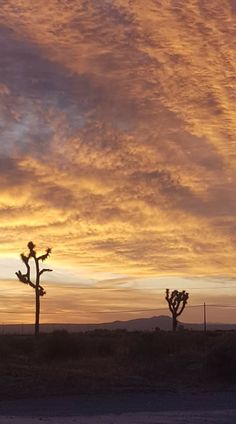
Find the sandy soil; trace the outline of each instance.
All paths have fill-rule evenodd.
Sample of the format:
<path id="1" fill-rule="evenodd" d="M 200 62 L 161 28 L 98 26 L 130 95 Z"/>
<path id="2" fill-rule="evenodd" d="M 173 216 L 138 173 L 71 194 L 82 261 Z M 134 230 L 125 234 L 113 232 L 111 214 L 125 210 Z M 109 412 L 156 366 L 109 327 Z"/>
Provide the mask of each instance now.
<path id="1" fill-rule="evenodd" d="M 236 420 L 236 410 L 230 410 L 226 411 L 189 411 L 185 412 L 181 411 L 177 411 L 170 413 L 138 413 L 115 415 L 114 414 L 108 415 L 88 417 L 81 416 L 79 417 L 40 417 L 36 418 L 30 417 L 0 417 L 1 424 L 77 424 L 177 424 L 204 424 L 235 424 Z"/>

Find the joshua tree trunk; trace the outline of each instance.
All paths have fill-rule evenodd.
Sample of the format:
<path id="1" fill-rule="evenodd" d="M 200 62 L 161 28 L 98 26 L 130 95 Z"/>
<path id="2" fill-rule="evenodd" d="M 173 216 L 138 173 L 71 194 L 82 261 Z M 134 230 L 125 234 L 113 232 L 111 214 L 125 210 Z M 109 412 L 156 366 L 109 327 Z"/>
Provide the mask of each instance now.
<path id="1" fill-rule="evenodd" d="M 36 337 L 39 333 L 40 312 L 40 293 L 39 289 L 40 275 L 39 265 L 38 261 L 36 257 L 34 257 L 36 269 L 36 275 L 35 300 L 36 301 L 35 308 L 35 335 Z"/>
<path id="2" fill-rule="evenodd" d="M 178 323 L 177 318 L 173 313 L 172 316 L 172 331 L 175 332 L 177 328 Z"/>
<path id="3" fill-rule="evenodd" d="M 36 300 L 35 309 L 35 336 L 38 336 L 39 332 L 40 313 L 40 297 L 39 292 L 36 288 L 35 293 Z"/>

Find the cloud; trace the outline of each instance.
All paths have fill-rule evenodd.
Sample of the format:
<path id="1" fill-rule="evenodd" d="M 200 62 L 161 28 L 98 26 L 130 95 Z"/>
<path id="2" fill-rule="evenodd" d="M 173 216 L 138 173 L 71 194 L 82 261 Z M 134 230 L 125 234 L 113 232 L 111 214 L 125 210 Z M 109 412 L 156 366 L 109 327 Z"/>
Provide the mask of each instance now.
<path id="1" fill-rule="evenodd" d="M 81 3 L 52 0 L 48 2 L 41 0 L 34 4 L 28 0 L 19 1 L 16 8 L 12 0 L 2 4 L 0 15 L 0 40 L 3 47 L 1 56 L 0 87 L 1 105 L 0 109 L 1 139 L 0 184 L 2 191 L 0 206 L 1 249 L 8 252 L 21 251 L 29 236 L 42 244 L 52 244 L 56 260 L 79 267 L 87 267 L 92 273 L 109 271 L 129 275 L 235 275 L 236 270 L 234 258 L 236 240 L 233 236 L 235 208 L 235 81 L 234 74 L 235 50 L 232 42 L 235 17 L 232 2 L 216 0 L 204 5 L 200 2 L 156 2 L 152 0 L 131 2 L 121 0 L 97 2 L 91 0 Z"/>
<path id="2" fill-rule="evenodd" d="M 171 278 L 158 280 L 158 287 L 156 279 L 133 280 L 114 278 L 101 281 L 86 282 L 86 285 L 75 284 L 55 283 L 48 281 L 44 284 L 48 294 L 42 299 L 42 313 L 41 318 L 42 322 L 56 323 L 82 323 L 107 322 L 119 319 L 125 320 L 159 314 L 168 314 L 168 308 L 164 297 L 166 286 L 181 289 L 189 284 L 190 297 L 189 306 L 185 310 L 181 320 L 187 322 L 200 322 L 202 318 L 202 308 L 203 302 L 207 301 L 208 322 L 233 322 L 233 314 L 231 290 L 235 287 L 235 281 L 231 282 L 232 288 L 224 286 L 220 287 L 219 281 L 213 281 L 206 286 L 206 281 L 197 279 L 192 281 L 181 279 Z M 32 323 L 34 318 L 34 295 L 32 289 L 16 281 L 0 280 L 0 287 L 1 297 L 4 301 L 0 308 L 1 323 Z M 217 308 L 210 306 L 218 303 L 219 296 L 221 300 L 221 305 L 229 305 L 228 308 L 221 307 Z"/>

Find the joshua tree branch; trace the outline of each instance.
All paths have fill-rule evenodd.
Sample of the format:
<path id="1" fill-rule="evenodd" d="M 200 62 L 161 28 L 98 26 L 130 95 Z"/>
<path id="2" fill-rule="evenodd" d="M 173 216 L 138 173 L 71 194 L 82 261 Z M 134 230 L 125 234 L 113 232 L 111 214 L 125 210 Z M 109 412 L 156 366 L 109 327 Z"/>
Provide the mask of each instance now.
<path id="1" fill-rule="evenodd" d="M 14 274 L 18 275 L 17 276 L 19 280 L 20 281 L 25 284 L 29 285 L 35 289 L 36 287 L 37 286 L 33 283 L 31 281 L 28 277 L 28 273 L 26 274 L 22 274 L 20 270 Z"/>
<path id="2" fill-rule="evenodd" d="M 37 260 L 40 261 L 40 260 L 43 261 L 45 260 L 50 256 L 51 252 L 51 248 L 48 248 L 46 251 L 46 253 L 38 257 Z"/>
<path id="3" fill-rule="evenodd" d="M 40 277 L 44 272 L 52 272 L 52 269 L 42 269 L 39 273 Z"/>
<path id="4" fill-rule="evenodd" d="M 182 313 L 187 303 L 188 296 L 187 299 L 184 299 L 183 302 L 181 309 L 180 309 L 178 313 L 177 311 L 177 316 L 180 316 Z"/>
<path id="5" fill-rule="evenodd" d="M 179 292 L 178 290 L 174 290 L 170 295 L 170 293 L 169 289 L 166 289 L 166 294 L 165 298 L 168 303 L 169 309 L 172 314 L 173 324 L 173 331 L 177 330 L 176 329 L 177 321 L 177 317 L 179 317 L 182 313 L 187 303 L 189 296 L 189 294 L 185 291 Z"/>

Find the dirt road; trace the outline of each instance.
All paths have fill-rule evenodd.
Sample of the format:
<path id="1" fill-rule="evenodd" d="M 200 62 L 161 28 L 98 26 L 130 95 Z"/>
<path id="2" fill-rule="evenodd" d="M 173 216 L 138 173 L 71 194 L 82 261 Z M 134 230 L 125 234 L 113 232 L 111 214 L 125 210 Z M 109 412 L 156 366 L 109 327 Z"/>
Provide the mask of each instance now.
<path id="1" fill-rule="evenodd" d="M 192 391 L 190 392 L 161 392 L 140 394 L 104 395 L 93 395 L 73 397 L 58 398 L 20 399 L 18 400 L 0 401 L 0 424 L 118 424 L 193 424 L 197 423 L 212 424 L 236 424 L 236 391 L 214 392 L 200 392 Z"/>
<path id="2" fill-rule="evenodd" d="M 87 417 L 83 416 L 77 417 L 37 417 L 39 418 L 31 417 L 0 417 L 1 424 L 177 424 L 230 424 L 235 424 L 236 420 L 236 410 L 231 410 L 227 411 L 201 411 L 203 412 L 189 411 L 185 412 L 181 411 L 177 411 L 170 413 L 138 413 L 115 415 L 114 414 L 103 416 L 93 416 Z"/>

